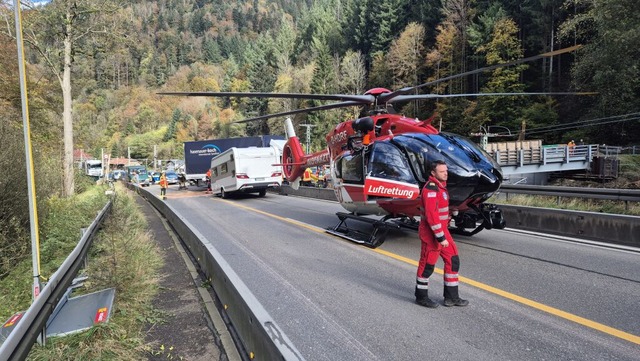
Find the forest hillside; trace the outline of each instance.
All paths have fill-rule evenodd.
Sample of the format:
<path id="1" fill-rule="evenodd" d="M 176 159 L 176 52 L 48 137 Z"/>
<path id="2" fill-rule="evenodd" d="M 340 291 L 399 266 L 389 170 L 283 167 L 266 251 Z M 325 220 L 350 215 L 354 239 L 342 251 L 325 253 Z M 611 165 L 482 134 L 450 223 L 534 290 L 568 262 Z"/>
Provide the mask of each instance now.
<path id="1" fill-rule="evenodd" d="M 135 0 L 53 0 L 38 7 L 26 0 L 22 12 L 32 142 L 39 198 L 73 194 L 74 183 L 66 180 L 72 149 L 82 149 L 98 158 L 102 150 L 113 157 L 152 158 L 155 147 L 159 159 L 181 158 L 183 141 L 264 134 L 283 134 L 282 119 L 277 118 L 245 124 L 233 123 L 252 116 L 318 105 L 315 101 L 272 99 L 218 99 L 202 97 L 173 97 L 157 95 L 162 91 L 204 91 L 359 94 L 377 86 L 395 90 L 477 69 L 579 44 L 579 50 L 542 60 L 453 79 L 420 90 L 436 94 L 466 94 L 494 92 L 596 92 L 587 96 L 550 96 L 460 97 L 407 104 L 396 111 L 422 119 L 437 113 L 438 127 L 464 135 L 493 128 L 550 143 L 565 143 L 571 138 L 593 143 L 624 146 L 640 143 L 640 36 L 640 13 L 634 0 L 557 0 L 535 1 L 509 0 L 315 0 Z M 0 247 L 9 239 L 23 239 L 28 229 L 24 152 L 14 10 L 12 1 L 0 0 L 0 12 L 4 26 L 0 28 L 0 163 L 10 174 L 0 179 L 4 193 L 0 193 Z M 323 149 L 325 133 L 340 121 L 357 116 L 358 109 L 343 108 L 294 116 L 294 124 L 313 123 L 312 149 Z M 18 252 L 26 249 L 21 241 L 16 243 Z"/>

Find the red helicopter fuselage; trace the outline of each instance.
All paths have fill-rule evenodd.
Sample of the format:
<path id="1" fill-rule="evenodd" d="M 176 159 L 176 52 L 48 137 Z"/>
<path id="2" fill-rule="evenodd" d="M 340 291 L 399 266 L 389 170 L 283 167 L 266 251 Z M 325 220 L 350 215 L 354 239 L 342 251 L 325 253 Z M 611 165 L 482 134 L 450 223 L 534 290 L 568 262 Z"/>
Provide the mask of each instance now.
<path id="1" fill-rule="evenodd" d="M 473 169 L 471 158 L 479 158 L 487 155 L 469 145 L 459 146 L 441 137 L 446 136 L 431 125 L 432 118 L 422 121 L 396 114 L 380 114 L 374 116 L 345 121 L 337 125 L 326 137 L 327 149 L 305 156 L 297 136 L 290 136 L 283 152 L 284 173 L 290 183 L 296 184 L 306 168 L 330 164 L 332 186 L 342 207 L 354 214 L 363 215 L 369 214 L 396 217 L 414 217 L 420 215 L 420 190 L 428 178 L 427 165 L 430 160 L 444 158 L 447 163 L 463 163 L 450 165 L 455 172 L 449 188 L 452 195 L 451 212 L 464 211 L 471 205 L 483 203 L 499 186 L 502 178 L 498 165 L 489 161 L 483 164 L 484 173 L 497 178 L 477 189 L 482 180 L 481 169 Z M 474 152 L 469 158 L 461 149 Z"/>

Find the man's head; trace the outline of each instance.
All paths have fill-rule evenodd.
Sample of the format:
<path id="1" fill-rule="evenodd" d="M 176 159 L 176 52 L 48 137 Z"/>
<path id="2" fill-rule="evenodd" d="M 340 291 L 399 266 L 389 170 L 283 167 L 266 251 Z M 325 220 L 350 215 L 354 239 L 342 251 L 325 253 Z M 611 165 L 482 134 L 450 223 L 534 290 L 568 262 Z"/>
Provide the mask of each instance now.
<path id="1" fill-rule="evenodd" d="M 442 182 L 446 182 L 448 178 L 448 168 L 445 162 L 441 160 L 436 160 L 432 162 L 431 161 L 430 167 L 431 171 L 430 174 L 439 181 Z"/>

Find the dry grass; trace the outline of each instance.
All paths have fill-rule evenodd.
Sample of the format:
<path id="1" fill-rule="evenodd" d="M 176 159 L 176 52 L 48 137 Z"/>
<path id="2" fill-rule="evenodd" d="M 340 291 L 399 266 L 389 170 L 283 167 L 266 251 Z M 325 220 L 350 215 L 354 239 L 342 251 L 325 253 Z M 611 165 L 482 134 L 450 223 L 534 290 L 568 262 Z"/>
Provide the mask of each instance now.
<path id="1" fill-rule="evenodd" d="M 147 224 L 131 195 L 119 186 L 112 213 L 106 221 L 103 229 L 90 250 L 89 264 L 85 272 L 89 277 L 80 293 L 88 293 L 111 287 L 116 289 L 114 306 L 109 323 L 101 324 L 87 331 L 65 337 L 50 339 L 45 347 L 34 346 L 30 355 L 29 360 L 136 360 L 145 359 L 143 326 L 147 323 L 159 322 L 163 315 L 157 313 L 152 307 L 151 301 L 157 292 L 158 284 L 157 274 L 162 264 L 161 256 L 147 230 Z"/>
<path id="2" fill-rule="evenodd" d="M 640 216 L 640 205 L 636 202 L 630 202 L 626 203 L 621 201 L 611 201 L 571 198 L 561 198 L 549 196 L 511 194 L 507 197 L 503 194 L 490 199 L 488 203 L 515 205 L 549 208 L 574 210 L 616 214 L 633 215 Z"/>

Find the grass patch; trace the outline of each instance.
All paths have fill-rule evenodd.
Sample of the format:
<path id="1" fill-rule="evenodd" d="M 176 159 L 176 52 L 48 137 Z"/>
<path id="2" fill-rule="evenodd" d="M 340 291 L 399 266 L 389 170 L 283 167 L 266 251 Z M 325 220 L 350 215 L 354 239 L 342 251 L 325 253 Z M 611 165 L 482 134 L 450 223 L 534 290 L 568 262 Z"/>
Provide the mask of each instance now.
<path id="1" fill-rule="evenodd" d="M 553 196 L 547 196 L 516 194 L 511 194 L 507 195 L 499 193 L 488 201 L 489 203 L 538 207 L 583 211 L 640 216 L 640 202 L 634 202 L 614 201 L 605 200 L 574 198 L 568 197 L 560 198 Z M 561 186 L 588 187 L 599 188 L 605 186 L 609 188 L 632 189 L 640 189 L 640 156 L 636 155 L 619 155 L 620 162 L 619 177 L 604 184 L 600 181 L 578 181 L 570 179 L 560 180 L 557 185 Z"/>
<path id="2" fill-rule="evenodd" d="M 106 218 L 102 228 L 89 251 L 87 269 L 80 271 L 90 276 L 81 289 L 74 291 L 74 296 L 112 287 L 116 289 L 115 299 L 109 323 L 101 324 L 81 333 L 64 337 L 48 339 L 45 347 L 34 345 L 29 356 L 29 360 L 131 360 L 146 359 L 143 327 L 148 323 L 161 322 L 164 315 L 153 309 L 152 300 L 158 289 L 158 280 L 157 275 L 162 264 L 162 259 L 158 248 L 148 232 L 146 220 L 136 205 L 133 195 L 118 185 L 111 214 Z M 98 200 L 90 196 L 82 195 L 73 200 L 55 200 L 54 203 L 68 203 L 68 206 L 60 206 L 53 211 L 51 217 L 56 219 L 49 225 L 48 231 L 52 236 L 52 240 L 47 249 L 51 264 L 60 259 L 64 260 L 79 239 L 79 227 L 63 224 L 65 219 L 80 219 L 87 209 L 80 205 L 82 199 Z M 5 312 L 27 309 L 30 299 L 30 272 L 26 272 L 24 295 L 10 296 L 14 305 L 6 308 Z M 104 194 L 105 187 L 95 186 L 89 193 L 94 192 Z M 19 266 L 29 271 L 30 261 Z M 68 239 L 69 245 L 64 240 L 63 235 L 74 235 Z M 95 218 L 96 212 L 90 212 L 91 219 Z M 5 306 L 4 298 L 0 305 Z M 104 206 L 106 200 L 98 208 Z M 6 285 L 2 284 L 3 291 Z"/>
<path id="3" fill-rule="evenodd" d="M 621 201 L 613 201 L 589 199 L 569 198 L 560 198 L 552 196 L 527 195 L 517 194 L 509 194 L 507 198 L 504 194 L 500 194 L 491 198 L 488 202 L 498 204 L 515 205 L 537 207 L 583 211 L 640 216 L 640 205 L 636 202 L 630 202 L 626 205 Z"/>
<path id="4" fill-rule="evenodd" d="M 48 200 L 45 207 L 46 211 L 40 214 L 40 267 L 41 281 L 45 281 L 62 263 L 77 244 L 81 236 L 80 229 L 89 226 L 99 211 L 107 202 L 107 198 L 104 194 L 104 189 L 100 187 L 94 187 L 88 191 L 68 198 L 59 198 L 55 197 Z M 25 257 L 23 261 L 16 263 L 7 276 L 0 280 L 0 320 L 4 321 L 16 312 L 27 309 L 31 303 L 31 292 L 33 271 L 31 257 Z"/>

